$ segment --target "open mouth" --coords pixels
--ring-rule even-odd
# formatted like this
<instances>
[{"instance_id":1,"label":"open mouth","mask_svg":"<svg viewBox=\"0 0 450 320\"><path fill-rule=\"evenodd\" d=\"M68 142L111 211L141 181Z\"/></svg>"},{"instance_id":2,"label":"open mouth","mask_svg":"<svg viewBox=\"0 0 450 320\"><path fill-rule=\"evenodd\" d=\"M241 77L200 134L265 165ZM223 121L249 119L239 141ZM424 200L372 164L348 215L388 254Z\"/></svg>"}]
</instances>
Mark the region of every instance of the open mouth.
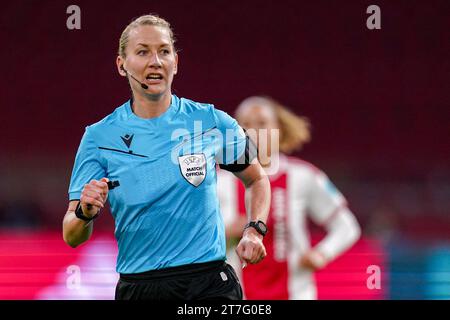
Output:
<instances>
[{"instance_id":1,"label":"open mouth","mask_svg":"<svg viewBox=\"0 0 450 320\"><path fill-rule=\"evenodd\" d=\"M152 74L147 75L146 80L162 80L163 78L164 77L160 74L154 73L150 73Z\"/></svg>"}]
</instances>

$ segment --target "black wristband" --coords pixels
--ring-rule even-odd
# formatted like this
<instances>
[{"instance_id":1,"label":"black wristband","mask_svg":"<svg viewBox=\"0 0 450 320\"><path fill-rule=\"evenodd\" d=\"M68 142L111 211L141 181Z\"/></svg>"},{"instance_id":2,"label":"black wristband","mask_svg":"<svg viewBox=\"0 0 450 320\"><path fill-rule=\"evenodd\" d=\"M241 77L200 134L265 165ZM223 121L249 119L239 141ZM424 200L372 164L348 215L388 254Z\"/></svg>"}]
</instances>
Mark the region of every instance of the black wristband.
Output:
<instances>
[{"instance_id":1,"label":"black wristband","mask_svg":"<svg viewBox=\"0 0 450 320\"><path fill-rule=\"evenodd\" d=\"M90 218L85 216L82 210L81 202L78 202L78 204L76 208L75 213L76 217L82 220L87 221L91 221L95 219L99 216L99 211L97 214Z\"/></svg>"}]
</instances>

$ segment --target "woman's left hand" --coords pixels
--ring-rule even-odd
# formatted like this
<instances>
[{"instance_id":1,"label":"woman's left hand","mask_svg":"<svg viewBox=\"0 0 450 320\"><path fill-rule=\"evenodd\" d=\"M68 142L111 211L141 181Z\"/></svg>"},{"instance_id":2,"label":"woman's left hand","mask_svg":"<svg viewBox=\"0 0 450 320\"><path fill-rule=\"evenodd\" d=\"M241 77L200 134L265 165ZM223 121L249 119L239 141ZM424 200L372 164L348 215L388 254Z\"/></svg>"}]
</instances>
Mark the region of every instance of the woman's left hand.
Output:
<instances>
[{"instance_id":1,"label":"woman's left hand","mask_svg":"<svg viewBox=\"0 0 450 320\"><path fill-rule=\"evenodd\" d=\"M241 260L244 264L249 263L254 264L258 263L263 260L266 255L266 250L263 243L263 236L258 233L254 228L246 228L244 233L236 249L236 251Z\"/></svg>"}]
</instances>

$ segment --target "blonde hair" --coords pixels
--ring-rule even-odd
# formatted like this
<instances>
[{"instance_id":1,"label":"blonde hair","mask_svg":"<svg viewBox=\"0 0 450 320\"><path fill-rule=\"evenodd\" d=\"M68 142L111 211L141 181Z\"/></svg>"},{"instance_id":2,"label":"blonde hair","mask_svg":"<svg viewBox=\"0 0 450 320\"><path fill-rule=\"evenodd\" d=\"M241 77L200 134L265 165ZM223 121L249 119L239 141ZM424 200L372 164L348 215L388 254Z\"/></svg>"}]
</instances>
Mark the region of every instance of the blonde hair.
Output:
<instances>
[{"instance_id":1,"label":"blonde hair","mask_svg":"<svg viewBox=\"0 0 450 320\"><path fill-rule=\"evenodd\" d=\"M134 19L133 21L129 23L122 33L120 38L119 43L118 55L122 57L126 57L126 48L128 44L129 38L129 34L132 29L144 25L157 26L167 28L169 32L171 43L175 51L175 44L176 38L175 40L174 34L169 22L162 18L157 15L150 14L148 15L144 15Z\"/></svg>"},{"instance_id":2,"label":"blonde hair","mask_svg":"<svg viewBox=\"0 0 450 320\"><path fill-rule=\"evenodd\" d=\"M274 113L280 130L280 134L279 149L282 153L289 154L302 148L304 144L310 142L311 138L311 125L309 119L305 117L297 115L291 111L288 108L272 98L267 96L253 96L243 100L236 111L246 106L264 105L270 107Z\"/></svg>"}]
</instances>

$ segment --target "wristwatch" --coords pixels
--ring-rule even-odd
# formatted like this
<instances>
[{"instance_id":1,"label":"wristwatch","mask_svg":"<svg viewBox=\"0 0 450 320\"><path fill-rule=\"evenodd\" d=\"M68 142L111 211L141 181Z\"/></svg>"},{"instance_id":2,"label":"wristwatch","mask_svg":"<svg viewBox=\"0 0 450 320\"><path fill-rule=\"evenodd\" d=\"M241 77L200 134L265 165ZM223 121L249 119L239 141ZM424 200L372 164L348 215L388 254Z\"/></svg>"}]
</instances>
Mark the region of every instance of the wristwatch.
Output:
<instances>
[{"instance_id":1,"label":"wristwatch","mask_svg":"<svg viewBox=\"0 0 450 320\"><path fill-rule=\"evenodd\" d=\"M81 203L82 202L79 202L75 211L75 213L76 217L82 220L87 221L91 221L95 219L99 216L99 212L92 217L91 218L87 217L83 214Z\"/></svg>"},{"instance_id":2,"label":"wristwatch","mask_svg":"<svg viewBox=\"0 0 450 320\"><path fill-rule=\"evenodd\" d=\"M253 227L257 232L263 236L265 236L268 230L266 225L263 221L259 220L257 221L251 221L245 225L244 230L250 227Z\"/></svg>"}]
</instances>

